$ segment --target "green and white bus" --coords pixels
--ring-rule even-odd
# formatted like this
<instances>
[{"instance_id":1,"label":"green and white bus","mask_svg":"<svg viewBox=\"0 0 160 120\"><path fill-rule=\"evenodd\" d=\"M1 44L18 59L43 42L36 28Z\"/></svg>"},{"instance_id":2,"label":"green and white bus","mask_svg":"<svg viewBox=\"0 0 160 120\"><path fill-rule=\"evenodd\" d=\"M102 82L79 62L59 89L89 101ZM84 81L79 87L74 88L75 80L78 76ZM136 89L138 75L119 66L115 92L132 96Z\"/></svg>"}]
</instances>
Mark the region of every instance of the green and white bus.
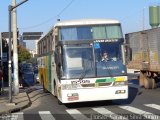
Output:
<instances>
[{"instance_id":1,"label":"green and white bus","mask_svg":"<svg viewBox=\"0 0 160 120\"><path fill-rule=\"evenodd\" d=\"M124 40L123 36L120 22L116 20L104 19L82 19L80 20L58 21L52 29L38 41L38 55L39 53L38 62L39 82L43 85L44 89L50 92L58 98L59 103L69 103L91 101L111 100L120 99L128 99L128 79L126 70L125 59ZM103 52L107 52L109 57L108 61L103 61L101 60Z\"/></svg>"}]
</instances>

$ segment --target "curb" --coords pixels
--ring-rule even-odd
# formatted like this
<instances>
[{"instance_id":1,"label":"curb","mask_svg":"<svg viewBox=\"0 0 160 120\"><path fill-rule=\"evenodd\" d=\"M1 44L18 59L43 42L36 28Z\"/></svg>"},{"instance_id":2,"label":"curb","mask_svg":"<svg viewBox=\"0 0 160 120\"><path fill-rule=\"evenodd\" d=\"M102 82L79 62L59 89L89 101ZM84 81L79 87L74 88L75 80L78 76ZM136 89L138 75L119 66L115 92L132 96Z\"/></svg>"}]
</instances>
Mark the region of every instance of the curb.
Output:
<instances>
[{"instance_id":1,"label":"curb","mask_svg":"<svg viewBox=\"0 0 160 120\"><path fill-rule=\"evenodd\" d=\"M26 108L31 106L32 103L29 96L27 92L26 93L26 94L28 98L29 101L28 104L25 105L21 107L17 108L16 108L9 113L18 112Z\"/></svg>"},{"instance_id":2,"label":"curb","mask_svg":"<svg viewBox=\"0 0 160 120\"><path fill-rule=\"evenodd\" d=\"M29 102L28 103L23 105L19 107L12 108L8 110L1 112L0 111L0 116L7 114L14 113L14 112L18 112L30 106L31 106L32 103L30 99L28 93L27 95L27 91L26 94L28 98Z\"/></svg>"}]
</instances>

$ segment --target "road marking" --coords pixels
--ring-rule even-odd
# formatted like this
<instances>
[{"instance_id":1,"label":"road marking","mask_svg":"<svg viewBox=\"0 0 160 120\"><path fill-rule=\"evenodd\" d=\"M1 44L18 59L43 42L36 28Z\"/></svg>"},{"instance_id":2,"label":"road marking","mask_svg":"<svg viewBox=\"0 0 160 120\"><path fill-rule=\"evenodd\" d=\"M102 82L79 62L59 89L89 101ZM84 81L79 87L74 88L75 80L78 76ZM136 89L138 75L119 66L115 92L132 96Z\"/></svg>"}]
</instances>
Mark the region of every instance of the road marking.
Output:
<instances>
[{"instance_id":1,"label":"road marking","mask_svg":"<svg viewBox=\"0 0 160 120\"><path fill-rule=\"evenodd\" d=\"M150 107L155 109L160 110L160 105L152 104L144 104L145 106Z\"/></svg>"},{"instance_id":2,"label":"road marking","mask_svg":"<svg viewBox=\"0 0 160 120\"><path fill-rule=\"evenodd\" d=\"M121 108L134 113L137 114L142 115L138 117L141 117L142 116L148 119L153 119L153 120L157 119L158 120L160 117L160 116L156 115L155 115L152 113L145 111L142 110L131 106L118 106ZM135 115L131 116L133 115L130 116L133 117L137 115Z\"/></svg>"},{"instance_id":3,"label":"road marking","mask_svg":"<svg viewBox=\"0 0 160 120\"><path fill-rule=\"evenodd\" d=\"M19 112L15 113L12 113L11 116L11 120L24 120L23 112Z\"/></svg>"},{"instance_id":4,"label":"road marking","mask_svg":"<svg viewBox=\"0 0 160 120\"><path fill-rule=\"evenodd\" d=\"M51 113L50 111L39 111L39 114L42 120L55 120L55 119Z\"/></svg>"},{"instance_id":5,"label":"road marking","mask_svg":"<svg viewBox=\"0 0 160 120\"><path fill-rule=\"evenodd\" d=\"M79 120L91 120L88 118L76 109L67 109L66 112L70 114L74 119Z\"/></svg>"},{"instance_id":6,"label":"road marking","mask_svg":"<svg viewBox=\"0 0 160 120\"><path fill-rule=\"evenodd\" d=\"M114 120L117 120L117 117L118 119L122 119L122 120L129 120L127 118L123 117L123 116L116 114L106 109L106 108L102 108L101 106L100 108L92 108L95 111L105 116L99 116L100 117L102 118L102 117L105 118L106 120L108 117ZM98 118L98 115L92 115L92 118L95 119ZM106 117L106 118L105 118Z\"/></svg>"}]
</instances>

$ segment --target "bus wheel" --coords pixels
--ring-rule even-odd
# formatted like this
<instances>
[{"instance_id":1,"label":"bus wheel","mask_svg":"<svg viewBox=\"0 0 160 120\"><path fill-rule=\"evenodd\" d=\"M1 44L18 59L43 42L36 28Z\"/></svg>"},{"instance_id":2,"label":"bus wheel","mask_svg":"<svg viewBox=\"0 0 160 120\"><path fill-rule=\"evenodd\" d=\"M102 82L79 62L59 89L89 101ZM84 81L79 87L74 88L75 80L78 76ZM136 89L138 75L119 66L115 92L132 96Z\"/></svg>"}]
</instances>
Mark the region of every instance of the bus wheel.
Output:
<instances>
[{"instance_id":1,"label":"bus wheel","mask_svg":"<svg viewBox=\"0 0 160 120\"><path fill-rule=\"evenodd\" d=\"M47 90L45 88L44 83L44 79L42 75L41 77L41 81L43 88L43 90L46 94Z\"/></svg>"},{"instance_id":2,"label":"bus wheel","mask_svg":"<svg viewBox=\"0 0 160 120\"><path fill-rule=\"evenodd\" d=\"M42 75L41 78L41 82L43 89L44 92L44 80Z\"/></svg>"},{"instance_id":3,"label":"bus wheel","mask_svg":"<svg viewBox=\"0 0 160 120\"><path fill-rule=\"evenodd\" d=\"M58 98L58 103L59 105L63 105L63 104Z\"/></svg>"},{"instance_id":4,"label":"bus wheel","mask_svg":"<svg viewBox=\"0 0 160 120\"><path fill-rule=\"evenodd\" d=\"M54 96L57 97L57 89L55 81L54 82Z\"/></svg>"},{"instance_id":5,"label":"bus wheel","mask_svg":"<svg viewBox=\"0 0 160 120\"><path fill-rule=\"evenodd\" d=\"M112 100L107 100L107 102L110 106L112 104Z\"/></svg>"}]
</instances>

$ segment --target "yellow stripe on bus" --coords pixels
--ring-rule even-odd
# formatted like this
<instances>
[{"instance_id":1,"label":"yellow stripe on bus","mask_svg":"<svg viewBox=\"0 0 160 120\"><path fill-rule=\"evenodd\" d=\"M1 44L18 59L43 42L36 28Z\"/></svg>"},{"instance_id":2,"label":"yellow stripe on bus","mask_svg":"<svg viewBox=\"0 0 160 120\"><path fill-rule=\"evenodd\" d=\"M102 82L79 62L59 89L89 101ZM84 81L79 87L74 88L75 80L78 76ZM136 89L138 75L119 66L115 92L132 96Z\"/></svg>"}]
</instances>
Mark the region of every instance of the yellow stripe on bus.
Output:
<instances>
[{"instance_id":1,"label":"yellow stripe on bus","mask_svg":"<svg viewBox=\"0 0 160 120\"><path fill-rule=\"evenodd\" d=\"M117 77L115 81L118 82L116 81L120 82L125 80L124 77L118 77L118 79Z\"/></svg>"}]
</instances>

